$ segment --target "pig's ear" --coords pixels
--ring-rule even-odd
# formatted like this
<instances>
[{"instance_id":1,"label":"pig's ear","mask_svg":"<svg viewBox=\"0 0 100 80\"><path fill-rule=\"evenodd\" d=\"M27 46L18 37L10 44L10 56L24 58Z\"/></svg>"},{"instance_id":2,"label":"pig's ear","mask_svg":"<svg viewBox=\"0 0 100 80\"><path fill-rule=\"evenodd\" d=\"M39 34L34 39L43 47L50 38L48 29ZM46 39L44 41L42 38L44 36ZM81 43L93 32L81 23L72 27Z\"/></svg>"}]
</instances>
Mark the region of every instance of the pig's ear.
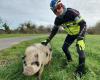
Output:
<instances>
[{"instance_id":1,"label":"pig's ear","mask_svg":"<svg viewBox=\"0 0 100 80\"><path fill-rule=\"evenodd\" d=\"M22 60L25 59L26 55L25 54L22 58Z\"/></svg>"}]
</instances>

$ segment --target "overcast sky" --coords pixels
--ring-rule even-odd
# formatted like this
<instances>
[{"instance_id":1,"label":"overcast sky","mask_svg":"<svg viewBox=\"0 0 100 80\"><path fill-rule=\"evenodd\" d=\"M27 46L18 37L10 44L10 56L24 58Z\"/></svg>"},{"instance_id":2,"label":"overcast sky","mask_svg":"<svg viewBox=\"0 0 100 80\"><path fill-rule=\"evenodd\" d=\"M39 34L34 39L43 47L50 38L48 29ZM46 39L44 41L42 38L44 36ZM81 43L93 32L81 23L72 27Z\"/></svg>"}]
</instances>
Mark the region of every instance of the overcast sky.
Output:
<instances>
[{"instance_id":1,"label":"overcast sky","mask_svg":"<svg viewBox=\"0 0 100 80\"><path fill-rule=\"evenodd\" d=\"M50 1L52 0L0 0L0 17L10 25L13 26L10 28L16 28L18 25L27 21L31 21L32 23L39 24L53 24L54 22L54 20L55 16L50 9L49 4L50 6ZM84 19L87 21L88 27L89 25L91 26L96 24L96 22L100 21L100 0L62 0L62 1L66 7L71 7L76 9L79 10Z\"/></svg>"}]
</instances>

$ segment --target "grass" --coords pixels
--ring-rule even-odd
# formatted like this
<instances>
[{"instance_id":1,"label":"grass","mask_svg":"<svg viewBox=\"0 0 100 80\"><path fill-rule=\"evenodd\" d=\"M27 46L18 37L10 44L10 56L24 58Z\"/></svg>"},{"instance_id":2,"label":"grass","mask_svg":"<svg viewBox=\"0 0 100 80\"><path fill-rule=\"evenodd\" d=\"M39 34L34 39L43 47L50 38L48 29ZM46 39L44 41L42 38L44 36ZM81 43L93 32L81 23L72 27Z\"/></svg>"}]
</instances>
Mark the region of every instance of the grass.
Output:
<instances>
[{"instance_id":1,"label":"grass","mask_svg":"<svg viewBox=\"0 0 100 80\"><path fill-rule=\"evenodd\" d=\"M100 47L100 35L90 35L86 36L86 51L85 49L86 53L86 69L87 73L80 79L77 76L77 79L74 77L73 73L75 70L78 64L78 55L75 49L75 42L70 48L70 50L73 58L73 62L70 63L66 66L62 66L65 61L65 56L61 48L64 40L66 36L65 34L62 34L55 36L56 37L52 40L51 45L52 43L53 52L53 56L52 61L50 65L45 67L44 71L42 75L42 80L96 80L100 80L100 51L99 53ZM25 41L20 44L16 45L11 48L4 50L0 52L0 80L36 80L36 77L32 76L33 77L27 77L22 74L22 63L21 56L23 56L25 48L30 45L36 43L43 41L46 37L44 37L46 36L42 37L29 41Z\"/></svg>"},{"instance_id":2,"label":"grass","mask_svg":"<svg viewBox=\"0 0 100 80\"><path fill-rule=\"evenodd\" d=\"M26 36L34 36L34 35L38 35L38 34L0 34L0 38L11 38L11 37L26 37ZM39 34L39 35L41 35Z\"/></svg>"}]
</instances>

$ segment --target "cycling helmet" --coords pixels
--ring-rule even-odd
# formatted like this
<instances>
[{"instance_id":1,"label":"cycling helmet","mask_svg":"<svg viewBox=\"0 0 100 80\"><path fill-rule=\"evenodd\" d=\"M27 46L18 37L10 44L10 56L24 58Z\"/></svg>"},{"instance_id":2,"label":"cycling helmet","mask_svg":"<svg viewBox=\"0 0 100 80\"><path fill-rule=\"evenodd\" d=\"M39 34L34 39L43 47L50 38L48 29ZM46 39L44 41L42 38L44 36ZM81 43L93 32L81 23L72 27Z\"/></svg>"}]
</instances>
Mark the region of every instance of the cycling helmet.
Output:
<instances>
[{"instance_id":1,"label":"cycling helmet","mask_svg":"<svg viewBox=\"0 0 100 80\"><path fill-rule=\"evenodd\" d=\"M60 1L62 0L51 0L50 5L51 10L54 12L54 10L55 10L57 5L62 2Z\"/></svg>"}]
</instances>

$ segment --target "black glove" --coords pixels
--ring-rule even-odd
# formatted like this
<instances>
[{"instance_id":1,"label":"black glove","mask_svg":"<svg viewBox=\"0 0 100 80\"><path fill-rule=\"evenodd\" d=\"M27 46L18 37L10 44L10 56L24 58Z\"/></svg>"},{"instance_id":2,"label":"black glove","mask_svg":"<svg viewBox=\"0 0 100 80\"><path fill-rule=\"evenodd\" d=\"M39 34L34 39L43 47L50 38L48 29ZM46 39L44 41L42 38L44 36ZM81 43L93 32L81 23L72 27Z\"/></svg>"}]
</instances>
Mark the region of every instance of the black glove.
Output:
<instances>
[{"instance_id":1,"label":"black glove","mask_svg":"<svg viewBox=\"0 0 100 80\"><path fill-rule=\"evenodd\" d=\"M41 42L41 44L45 45L46 46L48 44L50 40L49 39L45 39L47 40Z\"/></svg>"},{"instance_id":2,"label":"black glove","mask_svg":"<svg viewBox=\"0 0 100 80\"><path fill-rule=\"evenodd\" d=\"M81 36L79 36L78 35L77 40L83 40L85 38Z\"/></svg>"}]
</instances>

